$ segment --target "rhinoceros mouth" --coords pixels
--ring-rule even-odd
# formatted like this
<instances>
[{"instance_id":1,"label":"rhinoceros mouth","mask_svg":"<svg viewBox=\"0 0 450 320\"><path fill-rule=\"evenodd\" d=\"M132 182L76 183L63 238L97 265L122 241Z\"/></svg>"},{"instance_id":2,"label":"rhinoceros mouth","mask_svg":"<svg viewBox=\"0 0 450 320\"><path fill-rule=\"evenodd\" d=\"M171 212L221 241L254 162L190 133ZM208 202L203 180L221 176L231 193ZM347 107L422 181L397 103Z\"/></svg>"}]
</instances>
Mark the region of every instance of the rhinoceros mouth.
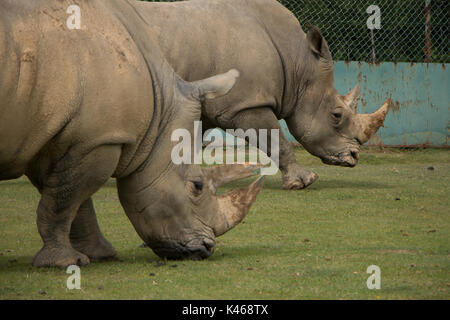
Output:
<instances>
[{"instance_id":1,"label":"rhinoceros mouth","mask_svg":"<svg viewBox=\"0 0 450 320\"><path fill-rule=\"evenodd\" d=\"M353 149L347 151L339 153L338 155L329 155L322 157L321 158L322 162L329 165L334 165L348 167L355 167L358 162L359 154L359 150Z\"/></svg>"},{"instance_id":2,"label":"rhinoceros mouth","mask_svg":"<svg viewBox=\"0 0 450 320\"><path fill-rule=\"evenodd\" d=\"M183 260L187 259L194 260L200 260L208 258L214 251L215 241L209 238L199 239L192 240L187 243L182 243L175 241L171 240L167 240L147 243L154 253L160 257L171 260Z\"/></svg>"}]
</instances>

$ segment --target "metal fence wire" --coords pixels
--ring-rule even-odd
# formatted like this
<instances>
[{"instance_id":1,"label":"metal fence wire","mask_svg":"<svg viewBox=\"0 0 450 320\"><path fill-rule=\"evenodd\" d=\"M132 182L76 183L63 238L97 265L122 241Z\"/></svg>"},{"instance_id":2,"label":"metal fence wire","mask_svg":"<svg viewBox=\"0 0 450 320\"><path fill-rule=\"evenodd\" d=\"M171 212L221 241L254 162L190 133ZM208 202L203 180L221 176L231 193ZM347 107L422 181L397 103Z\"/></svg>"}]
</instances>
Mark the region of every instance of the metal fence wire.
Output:
<instances>
[{"instance_id":1,"label":"metal fence wire","mask_svg":"<svg viewBox=\"0 0 450 320\"><path fill-rule=\"evenodd\" d=\"M425 62L450 63L449 38L449 28L450 0L278 0L296 16L306 32L308 25L315 25L320 28L329 45L334 60L343 61L362 61L373 63L386 61L401 62ZM379 11L379 20L375 17Z\"/></svg>"},{"instance_id":2,"label":"metal fence wire","mask_svg":"<svg viewBox=\"0 0 450 320\"><path fill-rule=\"evenodd\" d=\"M334 60L377 62L385 61L404 62L443 62L448 63L450 59L449 48L449 0L308 0L281 0L279 1L296 15L303 27L309 24L317 25L322 31L330 47ZM380 28L369 29L366 21L373 22L372 16L377 12L372 10L367 11L370 6L378 6L380 15Z\"/></svg>"}]
</instances>

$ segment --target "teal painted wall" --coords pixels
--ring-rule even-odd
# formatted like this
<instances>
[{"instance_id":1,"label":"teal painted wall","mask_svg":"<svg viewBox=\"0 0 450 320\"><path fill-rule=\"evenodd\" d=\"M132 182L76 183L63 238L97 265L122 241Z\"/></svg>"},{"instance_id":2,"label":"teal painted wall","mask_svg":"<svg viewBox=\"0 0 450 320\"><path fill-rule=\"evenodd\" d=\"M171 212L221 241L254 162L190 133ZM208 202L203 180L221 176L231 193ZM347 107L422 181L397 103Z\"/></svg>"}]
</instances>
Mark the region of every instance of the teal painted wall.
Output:
<instances>
[{"instance_id":1,"label":"teal painted wall","mask_svg":"<svg viewBox=\"0 0 450 320\"><path fill-rule=\"evenodd\" d=\"M361 99L358 106L359 113L369 113L374 111L382 105L386 98L390 97L394 103L394 107L387 115L384 128L380 128L375 138L370 140L367 144L380 144L394 146L426 145L433 146L448 146L448 141L450 129L450 125L448 69L449 64L403 63L384 62L377 65L357 62L340 62L335 62L335 87L341 94L345 94L357 84L361 86ZM284 120L282 121L283 130L292 142L296 140L288 133Z\"/></svg>"}]
</instances>

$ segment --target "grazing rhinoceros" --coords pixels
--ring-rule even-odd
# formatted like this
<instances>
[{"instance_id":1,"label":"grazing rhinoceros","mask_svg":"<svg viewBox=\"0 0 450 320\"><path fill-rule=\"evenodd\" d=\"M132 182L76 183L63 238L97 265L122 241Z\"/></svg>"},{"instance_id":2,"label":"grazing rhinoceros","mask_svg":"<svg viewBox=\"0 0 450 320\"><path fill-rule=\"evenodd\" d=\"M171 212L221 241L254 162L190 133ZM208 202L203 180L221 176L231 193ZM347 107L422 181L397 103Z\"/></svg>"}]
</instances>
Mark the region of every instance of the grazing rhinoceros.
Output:
<instances>
[{"instance_id":1,"label":"grazing rhinoceros","mask_svg":"<svg viewBox=\"0 0 450 320\"><path fill-rule=\"evenodd\" d=\"M171 258L206 258L212 253L216 236L223 234L244 218L262 185L261 177L245 189L232 191L222 196L215 196L213 192L218 184L207 185L225 173L226 181L251 175L252 166L239 167L234 173L228 166L202 171L198 165L175 165L171 160L171 132L178 128L191 128L201 113L200 101L226 94L233 86L239 73L235 70L207 79L191 83L181 80L165 60L136 7L136 2L129 0L79 0L81 19L80 29L69 30L66 23L69 2L49 0L1 0L0 6L0 180L17 178L25 174L42 194L37 211L37 225L44 244L33 260L34 266L66 266L72 264L86 265L91 260L115 257L116 251L102 235L98 226L91 197L110 177L116 177L121 204L139 235L159 256Z\"/></svg>"},{"instance_id":2,"label":"grazing rhinoceros","mask_svg":"<svg viewBox=\"0 0 450 320\"><path fill-rule=\"evenodd\" d=\"M306 36L294 15L275 0L193 0L185 2L165 3L141 2L137 10L157 36L161 47L168 61L180 76L192 81L225 71L234 66L241 71L241 77L232 93L219 99L205 103L202 112L203 129L218 127L225 129L250 128L280 128L278 119L285 119L291 133L310 153L321 158L324 163L352 167L357 164L360 145L366 142L382 125L388 109L388 102L378 111L369 115L355 113L360 93L358 85L345 96L339 95L334 86L333 61L326 42L317 28L311 26ZM292 146L287 139L280 134L280 165L285 189L299 189L307 187L317 179L317 175L300 167L295 158Z\"/></svg>"}]
</instances>

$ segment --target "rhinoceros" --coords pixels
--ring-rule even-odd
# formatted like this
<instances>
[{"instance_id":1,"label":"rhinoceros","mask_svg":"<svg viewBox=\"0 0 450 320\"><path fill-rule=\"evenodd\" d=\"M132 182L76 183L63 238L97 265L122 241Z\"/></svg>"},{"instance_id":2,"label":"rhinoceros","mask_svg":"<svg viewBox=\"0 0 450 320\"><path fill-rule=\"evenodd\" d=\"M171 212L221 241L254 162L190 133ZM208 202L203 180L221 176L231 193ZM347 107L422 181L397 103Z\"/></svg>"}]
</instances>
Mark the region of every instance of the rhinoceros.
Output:
<instances>
[{"instance_id":1,"label":"rhinoceros","mask_svg":"<svg viewBox=\"0 0 450 320\"><path fill-rule=\"evenodd\" d=\"M143 2L138 5L138 11L156 35L166 58L179 75L191 81L206 77L217 72L222 72L234 66L242 73L233 92L221 98L206 102L202 109L203 130L218 127L225 129L280 129L278 119L284 119L291 133L304 148L327 164L352 167L357 164L360 148L382 125L389 107L389 100L377 111L371 114L357 114L356 107L361 92L358 86L342 97L334 87L333 60L328 46L319 29L311 25L306 35L295 16L276 0L192 0L172 3L153 3ZM282 173L283 185L285 189L302 189L313 183L319 176L302 168L296 160L291 143L280 132L279 155L279 167Z\"/></svg>"},{"instance_id":2,"label":"rhinoceros","mask_svg":"<svg viewBox=\"0 0 450 320\"><path fill-rule=\"evenodd\" d=\"M262 177L246 187L218 196L213 193L221 183L254 174L254 167L250 165L231 167L224 166L201 169L199 165L175 164L171 160L171 132L178 128L192 129L193 121L200 119L201 101L218 97L231 90L239 74L236 70L194 82L186 82L176 75L163 56L145 22L139 14L136 2L131 0L78 0L79 28L69 28L74 17L67 15L69 2L49 0L1 0L0 6L0 180L15 179L25 174L42 195L37 210L37 226L44 245L32 260L34 266L50 266L85 265L92 260L115 258L116 251L100 232L91 197L110 177L116 178L120 202L140 237L161 257L199 259L208 257L213 251L216 237L228 231L243 219L262 186Z\"/></svg>"}]
</instances>

